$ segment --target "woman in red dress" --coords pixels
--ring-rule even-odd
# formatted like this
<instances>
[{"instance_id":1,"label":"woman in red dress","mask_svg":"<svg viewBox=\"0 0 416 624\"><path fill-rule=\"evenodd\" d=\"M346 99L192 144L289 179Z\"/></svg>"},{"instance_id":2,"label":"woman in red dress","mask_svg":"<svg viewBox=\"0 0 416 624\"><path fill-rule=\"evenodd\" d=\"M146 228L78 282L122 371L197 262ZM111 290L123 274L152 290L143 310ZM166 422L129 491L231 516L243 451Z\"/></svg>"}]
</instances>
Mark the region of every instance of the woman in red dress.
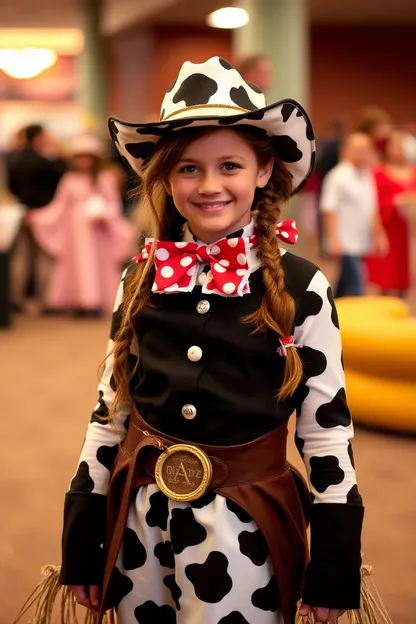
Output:
<instances>
[{"instance_id":1,"label":"woman in red dress","mask_svg":"<svg viewBox=\"0 0 416 624\"><path fill-rule=\"evenodd\" d=\"M387 255L381 258L372 257L368 259L368 276L369 282L378 286L383 294L390 294L404 297L410 287L410 229L405 207L415 202L416 194L416 167L408 163L406 159L403 142L403 135L399 132L393 132L385 145L385 155L384 162L375 168L375 178L377 187L380 216L388 238L389 248Z\"/></svg>"}]
</instances>

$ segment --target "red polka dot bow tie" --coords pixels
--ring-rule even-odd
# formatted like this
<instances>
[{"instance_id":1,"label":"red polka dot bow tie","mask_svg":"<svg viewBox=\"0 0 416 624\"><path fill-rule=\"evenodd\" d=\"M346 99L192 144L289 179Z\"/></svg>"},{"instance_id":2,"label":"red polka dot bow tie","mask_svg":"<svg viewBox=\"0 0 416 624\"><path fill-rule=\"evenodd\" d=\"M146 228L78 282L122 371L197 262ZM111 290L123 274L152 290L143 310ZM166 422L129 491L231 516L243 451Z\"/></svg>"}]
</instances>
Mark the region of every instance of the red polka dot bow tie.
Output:
<instances>
[{"instance_id":1,"label":"red polka dot bow tie","mask_svg":"<svg viewBox=\"0 0 416 624\"><path fill-rule=\"evenodd\" d=\"M250 292L249 285L250 268L249 264L250 250L254 249L258 243L256 233L246 237L224 238L211 245L200 244L193 242L156 241L154 263L156 270L152 291L156 293L167 293L188 292L192 291L197 281L200 264L208 264L210 269L206 276L202 285L202 293L217 294L224 296L241 296ZM293 219L277 224L276 229L276 236L285 243L296 244L298 237L298 232ZM133 258L136 262L146 261L149 257L155 239L146 239L144 248L140 254Z\"/></svg>"}]
</instances>

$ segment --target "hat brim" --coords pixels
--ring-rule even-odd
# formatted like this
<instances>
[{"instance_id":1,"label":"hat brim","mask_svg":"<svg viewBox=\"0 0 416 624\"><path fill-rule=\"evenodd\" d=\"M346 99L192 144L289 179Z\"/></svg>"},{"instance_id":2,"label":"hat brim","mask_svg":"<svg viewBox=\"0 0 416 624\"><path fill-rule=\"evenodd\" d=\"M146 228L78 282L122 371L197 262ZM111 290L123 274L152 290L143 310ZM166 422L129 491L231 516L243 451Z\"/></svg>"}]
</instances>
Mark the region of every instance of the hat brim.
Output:
<instances>
[{"instance_id":1,"label":"hat brim","mask_svg":"<svg viewBox=\"0 0 416 624\"><path fill-rule=\"evenodd\" d=\"M262 108L237 114L224 115L224 109L218 106L205 107L206 115L196 116L196 110L185 110L174 119L167 121L140 123L127 122L111 116L108 122L111 136L120 153L124 157L135 172L140 176L143 165L152 155L159 140L169 132L194 127L231 127L237 125L252 125L265 131L272 139L276 154L282 161L292 176L292 189L294 194L302 188L312 172L315 158L315 137L310 119L301 105L292 99L286 99Z\"/></svg>"}]
</instances>

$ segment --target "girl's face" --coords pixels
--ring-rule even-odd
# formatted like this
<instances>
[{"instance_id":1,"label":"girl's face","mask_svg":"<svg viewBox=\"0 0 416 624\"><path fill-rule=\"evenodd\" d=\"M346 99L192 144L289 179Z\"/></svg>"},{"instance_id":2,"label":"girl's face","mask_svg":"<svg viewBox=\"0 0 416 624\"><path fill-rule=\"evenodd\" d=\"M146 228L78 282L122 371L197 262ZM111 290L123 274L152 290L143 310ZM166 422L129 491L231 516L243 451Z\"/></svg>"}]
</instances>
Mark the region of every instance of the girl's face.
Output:
<instances>
[{"instance_id":1,"label":"girl's face","mask_svg":"<svg viewBox=\"0 0 416 624\"><path fill-rule=\"evenodd\" d=\"M186 147L180 159L170 173L166 186L167 192L172 195L176 208L188 222L192 232L197 239L209 244L246 226L251 221L251 209L256 187L262 188L267 185L273 168L273 160L260 169L255 153L249 144L232 129L219 129L196 140Z\"/></svg>"},{"instance_id":2,"label":"girl's face","mask_svg":"<svg viewBox=\"0 0 416 624\"><path fill-rule=\"evenodd\" d=\"M87 154L78 154L73 157L72 161L73 165L73 168L77 171L85 173L90 173L94 167L95 157L91 155Z\"/></svg>"}]
</instances>

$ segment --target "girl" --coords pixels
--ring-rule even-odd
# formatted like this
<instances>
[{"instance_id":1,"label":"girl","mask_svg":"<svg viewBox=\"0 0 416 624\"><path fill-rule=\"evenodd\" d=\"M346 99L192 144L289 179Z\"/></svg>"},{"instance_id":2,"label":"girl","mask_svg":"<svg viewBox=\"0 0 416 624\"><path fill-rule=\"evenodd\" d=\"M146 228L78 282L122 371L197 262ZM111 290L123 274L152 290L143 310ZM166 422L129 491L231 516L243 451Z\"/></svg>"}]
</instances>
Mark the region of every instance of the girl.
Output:
<instances>
[{"instance_id":1,"label":"girl","mask_svg":"<svg viewBox=\"0 0 416 624\"><path fill-rule=\"evenodd\" d=\"M119 624L158 622L184 624L293 624L298 599L303 596L302 615L314 610L316 622L334 622L346 610L360 607L360 539L363 509L356 482L351 441L353 433L345 392L337 314L328 282L316 266L280 248L279 239L293 244L298 237L293 222L279 223L282 205L308 179L314 160L314 137L307 114L291 99L267 106L260 89L245 82L229 63L217 57L200 64L185 63L165 96L159 124L130 124L111 118L109 127L119 151L142 176L143 201L152 214L153 237L122 277L114 310L109 350L95 408L65 506L61 583L71 586L79 604L100 610L100 622L107 607L116 606ZM294 410L297 414L296 442L308 472L311 496L299 475L286 462L287 422ZM310 517L312 539L310 562L306 555L306 524Z\"/></svg>"},{"instance_id":2,"label":"girl","mask_svg":"<svg viewBox=\"0 0 416 624\"><path fill-rule=\"evenodd\" d=\"M50 205L30 214L30 223L38 243L54 260L46 301L48 311L65 310L75 310L79 316L92 315L111 309L117 287L122 262L126 260L133 249L134 232L132 227L121 215L121 199L115 176L111 171L104 169L104 145L93 136L82 136L75 140L70 149L71 171L64 175L57 189L55 197Z\"/></svg>"}]
</instances>

